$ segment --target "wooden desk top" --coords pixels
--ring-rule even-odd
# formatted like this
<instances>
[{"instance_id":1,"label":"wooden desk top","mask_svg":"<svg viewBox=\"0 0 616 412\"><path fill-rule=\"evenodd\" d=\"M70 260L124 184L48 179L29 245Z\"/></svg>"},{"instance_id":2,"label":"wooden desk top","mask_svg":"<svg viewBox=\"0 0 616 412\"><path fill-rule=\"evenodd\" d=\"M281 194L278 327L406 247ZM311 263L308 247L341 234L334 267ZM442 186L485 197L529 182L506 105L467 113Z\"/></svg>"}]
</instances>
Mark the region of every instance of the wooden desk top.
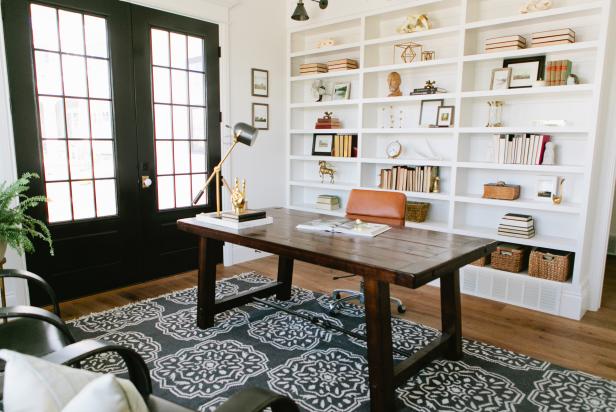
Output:
<instances>
[{"instance_id":1,"label":"wooden desk top","mask_svg":"<svg viewBox=\"0 0 616 412\"><path fill-rule=\"evenodd\" d=\"M329 219L333 217L281 208L267 209L267 215L274 217L274 224L237 231L220 226L208 225L198 221L194 218L182 219L177 222L179 229L199 236L228 242L259 250L364 276L377 276L384 281L412 288L416 288L470 263L491 252L496 248L497 242L489 240L418 229L393 227L388 231L374 238L361 237L330 233L301 231L295 228L298 224L319 218Z\"/></svg>"}]
</instances>

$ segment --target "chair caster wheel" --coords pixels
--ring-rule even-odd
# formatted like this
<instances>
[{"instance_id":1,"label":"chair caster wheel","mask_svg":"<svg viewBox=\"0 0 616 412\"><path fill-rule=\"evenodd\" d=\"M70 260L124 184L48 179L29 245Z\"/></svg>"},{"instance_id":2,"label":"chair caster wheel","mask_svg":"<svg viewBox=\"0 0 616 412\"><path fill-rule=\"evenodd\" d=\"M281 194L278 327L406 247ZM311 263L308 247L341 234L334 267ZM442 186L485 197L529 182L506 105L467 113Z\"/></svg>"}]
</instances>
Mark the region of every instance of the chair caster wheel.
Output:
<instances>
[{"instance_id":1,"label":"chair caster wheel","mask_svg":"<svg viewBox=\"0 0 616 412\"><path fill-rule=\"evenodd\" d=\"M406 312L406 307L403 305L398 305L397 310L399 314L402 314Z\"/></svg>"},{"instance_id":2,"label":"chair caster wheel","mask_svg":"<svg viewBox=\"0 0 616 412\"><path fill-rule=\"evenodd\" d=\"M340 293L336 292L333 292L332 294L332 298L336 300L339 300L341 297Z\"/></svg>"}]
</instances>

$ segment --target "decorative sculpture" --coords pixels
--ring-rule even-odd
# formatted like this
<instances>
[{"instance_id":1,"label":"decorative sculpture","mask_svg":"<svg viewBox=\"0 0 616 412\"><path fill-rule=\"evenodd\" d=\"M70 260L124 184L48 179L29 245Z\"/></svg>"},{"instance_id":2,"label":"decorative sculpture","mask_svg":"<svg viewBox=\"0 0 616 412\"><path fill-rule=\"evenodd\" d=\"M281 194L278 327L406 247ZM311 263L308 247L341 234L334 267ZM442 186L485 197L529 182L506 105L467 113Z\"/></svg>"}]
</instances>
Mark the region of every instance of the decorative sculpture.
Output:
<instances>
[{"instance_id":1,"label":"decorative sculpture","mask_svg":"<svg viewBox=\"0 0 616 412\"><path fill-rule=\"evenodd\" d=\"M545 148L543 158L542 165L555 165L556 155L555 151L556 147L554 143L552 142L548 142L545 144Z\"/></svg>"},{"instance_id":2,"label":"decorative sculpture","mask_svg":"<svg viewBox=\"0 0 616 412\"><path fill-rule=\"evenodd\" d=\"M390 93L389 93L388 97L393 97L402 96L402 92L400 91L401 81L401 77L399 73L397 72L390 72L387 78L387 81Z\"/></svg>"},{"instance_id":3,"label":"decorative sculpture","mask_svg":"<svg viewBox=\"0 0 616 412\"><path fill-rule=\"evenodd\" d=\"M423 14L421 15L410 15L406 17L406 22L402 26L398 27L397 32L402 34L405 33L412 33L414 32L428 30L432 28L432 25L427 15Z\"/></svg>"},{"instance_id":4,"label":"decorative sculpture","mask_svg":"<svg viewBox=\"0 0 616 412\"><path fill-rule=\"evenodd\" d=\"M231 194L231 201L233 212L238 215L242 213L246 210L247 201L246 200L246 182L245 178L240 189L240 183L238 178L236 177L233 190Z\"/></svg>"},{"instance_id":5,"label":"decorative sculpture","mask_svg":"<svg viewBox=\"0 0 616 412\"><path fill-rule=\"evenodd\" d=\"M487 103L489 106L489 119L486 127L503 127L502 116L502 108L505 102L501 101L488 101Z\"/></svg>"},{"instance_id":6,"label":"decorative sculpture","mask_svg":"<svg viewBox=\"0 0 616 412\"><path fill-rule=\"evenodd\" d=\"M558 205L562 203L564 197L563 194L563 187L565 180L564 178L560 178L560 181L558 189L558 194L553 194L552 196L552 200L553 204Z\"/></svg>"},{"instance_id":7,"label":"decorative sculpture","mask_svg":"<svg viewBox=\"0 0 616 412\"><path fill-rule=\"evenodd\" d=\"M334 182L335 169L325 161L319 161L319 175L321 178L321 183L324 183L325 176L329 176L330 178L330 184L333 184Z\"/></svg>"},{"instance_id":8,"label":"decorative sculpture","mask_svg":"<svg viewBox=\"0 0 616 412\"><path fill-rule=\"evenodd\" d=\"M326 39L324 39L317 42L317 48L321 48L334 46L336 43L334 39L330 38Z\"/></svg>"},{"instance_id":9,"label":"decorative sculpture","mask_svg":"<svg viewBox=\"0 0 616 412\"><path fill-rule=\"evenodd\" d=\"M417 56L417 52L413 49L419 48L419 54L421 55L423 52L423 45L413 42L408 42L404 43L394 44L394 59L393 63L396 64L396 54L398 49L402 50L400 57L404 63L412 63Z\"/></svg>"},{"instance_id":10,"label":"decorative sculpture","mask_svg":"<svg viewBox=\"0 0 616 412\"><path fill-rule=\"evenodd\" d=\"M547 10L551 8L553 4L551 0L527 0L525 4L521 6L520 11L521 14L524 14L532 12Z\"/></svg>"},{"instance_id":11,"label":"decorative sculpture","mask_svg":"<svg viewBox=\"0 0 616 412\"><path fill-rule=\"evenodd\" d=\"M322 102L323 100L323 96L326 95L326 91L327 89L325 85L323 84L322 80L318 80L312 83L312 92L316 102Z\"/></svg>"},{"instance_id":12,"label":"decorative sculpture","mask_svg":"<svg viewBox=\"0 0 616 412\"><path fill-rule=\"evenodd\" d=\"M438 176L436 176L433 182L432 193L440 193L440 177Z\"/></svg>"}]
</instances>

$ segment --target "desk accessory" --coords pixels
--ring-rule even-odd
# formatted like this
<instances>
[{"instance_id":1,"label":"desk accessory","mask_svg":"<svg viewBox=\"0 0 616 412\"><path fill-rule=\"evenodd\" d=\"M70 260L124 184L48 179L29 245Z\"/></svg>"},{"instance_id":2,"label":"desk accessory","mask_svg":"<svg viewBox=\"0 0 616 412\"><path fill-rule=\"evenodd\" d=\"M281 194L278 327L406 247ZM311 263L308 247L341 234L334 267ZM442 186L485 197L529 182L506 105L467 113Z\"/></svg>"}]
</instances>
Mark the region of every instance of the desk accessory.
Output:
<instances>
[{"instance_id":1,"label":"desk accessory","mask_svg":"<svg viewBox=\"0 0 616 412\"><path fill-rule=\"evenodd\" d=\"M296 226L297 230L302 230L316 232L336 233L359 236L366 237L374 237L392 228L390 226L383 224L369 223L358 220L351 220L343 218L336 219L319 219L310 221Z\"/></svg>"}]
</instances>

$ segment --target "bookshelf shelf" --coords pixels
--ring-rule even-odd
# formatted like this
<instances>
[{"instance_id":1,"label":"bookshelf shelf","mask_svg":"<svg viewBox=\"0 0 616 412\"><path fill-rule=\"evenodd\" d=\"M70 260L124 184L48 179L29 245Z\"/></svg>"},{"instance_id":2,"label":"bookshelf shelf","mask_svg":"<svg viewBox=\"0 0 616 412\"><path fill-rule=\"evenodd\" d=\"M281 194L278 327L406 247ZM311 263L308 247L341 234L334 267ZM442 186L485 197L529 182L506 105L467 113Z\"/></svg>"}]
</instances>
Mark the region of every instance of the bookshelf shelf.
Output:
<instances>
[{"instance_id":1,"label":"bookshelf shelf","mask_svg":"<svg viewBox=\"0 0 616 412\"><path fill-rule=\"evenodd\" d=\"M441 193L404 192L409 200L430 202L431 206L426 223L407 223L407 227L495 239L503 242L575 252L572 278L568 283L550 282L528 276L469 266L468 275L513 285L522 282L527 286L520 300L500 295L490 282L486 292L467 289L469 293L542 311L579 319L587 308L588 296L584 295L589 275L582 269L589 265L587 225L594 200L590 197L598 140L606 138L598 133L602 91L606 88L604 77L610 13L616 5L612 0L562 0L549 10L524 14L518 12L519 2L483 0L416 0L378 8L320 24L289 30L288 65L288 144L287 203L292 208L343 217L350 190L357 188L378 190L379 170L396 166L436 166L441 178ZM489 90L493 68L502 68L504 59L545 56L547 61L570 59L581 84L520 89ZM494 135L532 134L550 135L556 147L556 166L493 163ZM529 39L532 33L568 27L576 31L576 43L481 54L486 38L518 34ZM358 158L310 156L314 133L348 134L357 135ZM444 99L446 105L455 107L454 126L448 128L418 127L422 100ZM531 214L535 220L537 235L530 240L497 235L498 221L509 212ZM315 80L351 82L353 100L312 103L311 82ZM361 67L350 71L298 76L300 63L327 62L330 57L357 59ZM437 53L434 60L404 63L392 53L394 43L413 41ZM515 202L481 198L483 184L497 181L521 185L523 197ZM538 185L564 177L564 203L559 205L533 199ZM401 35L395 30L407 15L427 13L435 27L429 30ZM486 100L504 100L503 121L507 127L484 127L489 116ZM341 120L344 129L322 130L312 129L320 107ZM321 184L316 175L319 159L333 163L337 171L336 184ZM341 201L341 211L320 211L313 204L319 194L338 195ZM402 77L402 97L388 98L387 76L394 70ZM423 87L428 79L448 92L432 95L409 96L412 89ZM385 158L387 145L396 140L403 146L402 158ZM535 293L553 293L552 306L529 302ZM394 106L398 128L376 128L387 123L387 106ZM332 37L342 44L326 49L312 49L319 39ZM555 127L541 124L562 119L567 126Z\"/></svg>"}]
</instances>

